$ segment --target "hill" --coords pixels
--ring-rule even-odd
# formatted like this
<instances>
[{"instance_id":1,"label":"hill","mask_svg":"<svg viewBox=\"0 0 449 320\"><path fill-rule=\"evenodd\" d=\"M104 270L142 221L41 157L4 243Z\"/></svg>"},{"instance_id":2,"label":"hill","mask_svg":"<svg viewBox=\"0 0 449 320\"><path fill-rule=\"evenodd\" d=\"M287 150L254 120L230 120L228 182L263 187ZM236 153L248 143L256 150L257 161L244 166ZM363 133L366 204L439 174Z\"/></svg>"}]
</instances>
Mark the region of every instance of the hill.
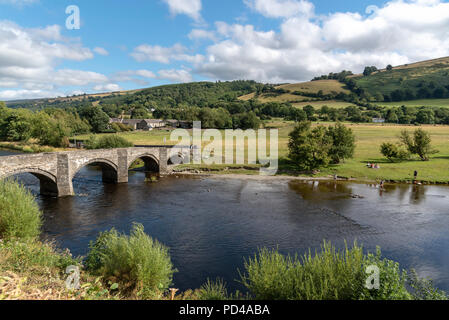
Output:
<instances>
[{"instance_id":1,"label":"hill","mask_svg":"<svg viewBox=\"0 0 449 320\"><path fill-rule=\"evenodd\" d=\"M402 101L424 99L436 99L449 98L449 57L447 57L394 67L390 70L384 69L374 72L367 76L361 75L350 76L351 79L355 81L356 85L363 90L362 93L370 100L380 102Z\"/></svg>"},{"instance_id":2,"label":"hill","mask_svg":"<svg viewBox=\"0 0 449 320\"><path fill-rule=\"evenodd\" d=\"M351 94L351 91L342 83L337 80L320 80L300 83L288 84L284 84L274 87L268 92L257 93L255 92L239 97L239 100L246 101L254 99L262 103L274 102L281 103L290 103L294 106L301 108L307 105L311 105L317 108L319 108L325 105L329 107L338 108L343 108L349 106L353 106L354 104L344 101L346 96Z\"/></svg>"},{"instance_id":3,"label":"hill","mask_svg":"<svg viewBox=\"0 0 449 320\"><path fill-rule=\"evenodd\" d=\"M36 110L49 107L58 108L79 108L91 104L96 105L100 105L107 109L116 108L132 109L136 107L142 107L146 108L157 107L163 108L170 107L177 107L181 105L197 106L201 107L222 101L234 101L240 96L256 91L258 87L265 86L254 81L233 81L231 82L200 82L159 86L145 89L105 93L88 94L66 97L39 99L25 100L7 101L6 105L11 108L24 108Z\"/></svg>"}]
</instances>

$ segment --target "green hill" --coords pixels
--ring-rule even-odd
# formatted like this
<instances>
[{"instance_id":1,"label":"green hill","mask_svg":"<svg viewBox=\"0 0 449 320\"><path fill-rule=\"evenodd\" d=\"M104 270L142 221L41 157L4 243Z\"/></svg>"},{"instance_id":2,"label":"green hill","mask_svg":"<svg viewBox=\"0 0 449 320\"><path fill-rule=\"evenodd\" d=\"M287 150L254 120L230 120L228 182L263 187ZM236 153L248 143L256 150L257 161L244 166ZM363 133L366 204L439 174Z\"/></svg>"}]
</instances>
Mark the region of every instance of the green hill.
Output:
<instances>
[{"instance_id":1,"label":"green hill","mask_svg":"<svg viewBox=\"0 0 449 320\"><path fill-rule=\"evenodd\" d=\"M442 99L449 98L449 57L431 60L395 67L390 70L382 69L367 76L361 75L351 76L350 78L354 80L357 86L363 90L361 95L365 95L368 100L379 102L384 102L405 101L423 99Z\"/></svg>"}]
</instances>

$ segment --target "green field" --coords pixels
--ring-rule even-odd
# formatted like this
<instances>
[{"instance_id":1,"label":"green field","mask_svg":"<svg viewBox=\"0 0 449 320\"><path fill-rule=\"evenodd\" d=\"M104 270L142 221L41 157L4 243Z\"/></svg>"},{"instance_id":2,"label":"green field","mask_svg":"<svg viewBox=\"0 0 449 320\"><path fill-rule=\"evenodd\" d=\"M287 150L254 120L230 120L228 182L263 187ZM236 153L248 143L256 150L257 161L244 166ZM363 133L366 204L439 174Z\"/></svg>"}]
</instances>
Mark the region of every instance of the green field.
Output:
<instances>
[{"instance_id":1,"label":"green field","mask_svg":"<svg viewBox=\"0 0 449 320\"><path fill-rule=\"evenodd\" d=\"M449 99L424 99L420 100L405 101L397 102L383 102L375 103L382 106L397 107L403 106L418 107L423 107L421 106L430 107L449 107Z\"/></svg>"},{"instance_id":2,"label":"green field","mask_svg":"<svg viewBox=\"0 0 449 320\"><path fill-rule=\"evenodd\" d=\"M319 109L324 106L327 106L331 108L340 109L345 108L349 106L357 106L354 104L349 102L330 100L326 101L315 101L307 102L293 103L293 107L294 106L298 108L302 108L308 105L312 105L315 109Z\"/></svg>"},{"instance_id":3,"label":"green field","mask_svg":"<svg viewBox=\"0 0 449 320\"><path fill-rule=\"evenodd\" d=\"M354 159L349 160L341 164L324 169L316 176L329 176L335 174L344 177L362 180L389 180L401 182L413 180L413 171L418 170L420 181L434 183L449 183L449 126L422 126L422 128L430 132L433 142L433 146L441 152L431 156L431 160L427 162L416 160L407 161L400 163L390 163L379 153L380 145L384 142L395 142L402 129L415 130L416 126L405 126L370 124L347 124L355 133L357 146ZM280 174L295 174L291 165L288 161L288 135L294 127L294 123L286 121L279 120L267 122L266 128L279 128ZM156 131L149 132L136 132L119 134L135 144L163 145L165 137L168 145L176 144L176 141L170 141L170 131ZM365 166L368 162L380 164L381 170L370 169ZM84 139L88 136L79 136L78 139ZM215 170L221 166L213 166ZM255 171L245 173L255 174Z\"/></svg>"}]
</instances>

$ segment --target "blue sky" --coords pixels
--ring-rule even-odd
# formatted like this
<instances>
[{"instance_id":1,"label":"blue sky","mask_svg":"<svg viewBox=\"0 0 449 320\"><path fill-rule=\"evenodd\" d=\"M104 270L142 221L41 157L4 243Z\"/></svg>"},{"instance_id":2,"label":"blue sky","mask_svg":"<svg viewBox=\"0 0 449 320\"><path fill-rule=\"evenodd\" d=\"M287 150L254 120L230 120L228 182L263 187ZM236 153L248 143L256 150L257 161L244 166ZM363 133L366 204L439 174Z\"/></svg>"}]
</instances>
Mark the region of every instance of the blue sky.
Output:
<instances>
[{"instance_id":1,"label":"blue sky","mask_svg":"<svg viewBox=\"0 0 449 320\"><path fill-rule=\"evenodd\" d=\"M253 79L258 81L275 83L306 81L317 75L348 69L359 73L366 64L381 67L449 55L449 3L437 0L397 0L387 1L365 0L314 0L135 0L121 1L99 0L0 0L0 99L6 100L41 97L62 96L74 94L134 89L170 83L209 80ZM76 5L80 11L80 30L66 29L66 7Z\"/></svg>"}]
</instances>

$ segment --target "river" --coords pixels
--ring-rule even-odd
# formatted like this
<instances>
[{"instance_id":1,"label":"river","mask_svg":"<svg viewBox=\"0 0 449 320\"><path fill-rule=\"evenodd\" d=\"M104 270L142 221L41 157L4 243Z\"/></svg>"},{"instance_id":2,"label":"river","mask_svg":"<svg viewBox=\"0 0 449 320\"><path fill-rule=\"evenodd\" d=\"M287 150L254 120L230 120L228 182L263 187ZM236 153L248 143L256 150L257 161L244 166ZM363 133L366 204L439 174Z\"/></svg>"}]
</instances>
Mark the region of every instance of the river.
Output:
<instances>
[{"instance_id":1,"label":"river","mask_svg":"<svg viewBox=\"0 0 449 320\"><path fill-rule=\"evenodd\" d=\"M75 197L56 199L37 196L37 200L44 213L44 237L56 240L60 248L69 248L74 255L83 255L87 253L89 241L94 240L98 233L113 227L128 234L133 222L143 223L147 233L169 247L173 263L179 271L174 278L175 287L182 289L197 288L209 278L223 277L231 289L241 289L235 281L238 277L238 269L242 270L244 258L252 256L259 247L279 248L282 253L303 254L310 248L317 250L325 239L343 248L345 239L350 243L356 240L372 253L380 245L385 256L400 262L402 268L415 268L421 276L432 278L438 288L449 291L449 186L437 186L387 185L383 191L375 185L334 181L307 182L278 180L226 179L214 177L167 177L155 182L146 182L144 173L130 172L129 184L109 185L101 183L101 171L94 167L86 167L74 178ZM33 192L38 193L39 188L37 179L27 174L19 177ZM12 154L0 150L0 155Z\"/></svg>"}]
</instances>

